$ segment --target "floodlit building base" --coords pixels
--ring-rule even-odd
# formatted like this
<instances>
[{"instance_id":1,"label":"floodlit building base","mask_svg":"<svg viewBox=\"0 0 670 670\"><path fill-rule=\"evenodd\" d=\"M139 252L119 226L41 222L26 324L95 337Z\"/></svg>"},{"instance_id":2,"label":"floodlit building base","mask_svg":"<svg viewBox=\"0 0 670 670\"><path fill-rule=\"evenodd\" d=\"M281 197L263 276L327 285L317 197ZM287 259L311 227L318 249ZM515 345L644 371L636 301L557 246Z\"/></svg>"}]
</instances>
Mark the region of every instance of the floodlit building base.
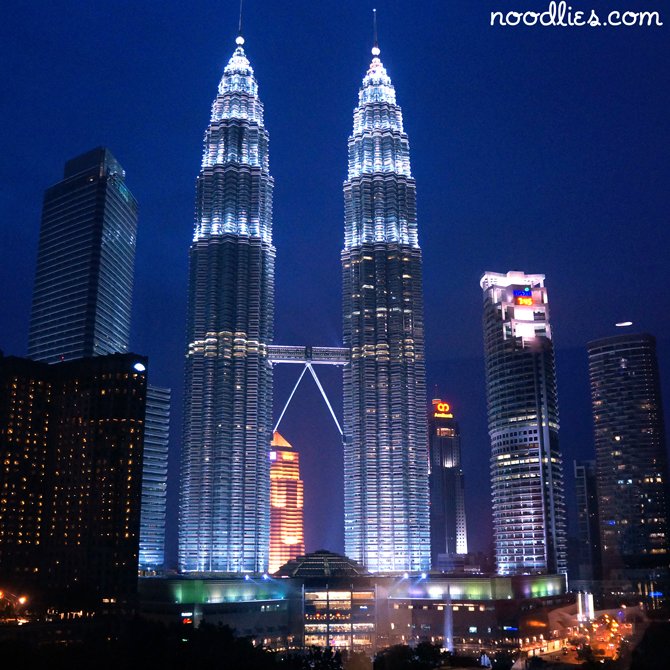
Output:
<instances>
[{"instance_id":1,"label":"floodlit building base","mask_svg":"<svg viewBox=\"0 0 670 670\"><path fill-rule=\"evenodd\" d=\"M255 576L222 578L142 578L139 587L142 615L168 623L197 626L202 622L230 626L238 635L250 637L257 643L272 649L318 646L353 649L370 653L395 644L412 644L422 641L437 643L448 649L473 652L519 648L525 640L533 637L549 639L554 635L549 623L549 611L575 601L575 594L567 594L563 575L489 576L419 574L387 576L348 573L346 566L316 571L311 563L310 570L297 568L290 577ZM334 557L328 552L315 552L321 556Z\"/></svg>"}]
</instances>

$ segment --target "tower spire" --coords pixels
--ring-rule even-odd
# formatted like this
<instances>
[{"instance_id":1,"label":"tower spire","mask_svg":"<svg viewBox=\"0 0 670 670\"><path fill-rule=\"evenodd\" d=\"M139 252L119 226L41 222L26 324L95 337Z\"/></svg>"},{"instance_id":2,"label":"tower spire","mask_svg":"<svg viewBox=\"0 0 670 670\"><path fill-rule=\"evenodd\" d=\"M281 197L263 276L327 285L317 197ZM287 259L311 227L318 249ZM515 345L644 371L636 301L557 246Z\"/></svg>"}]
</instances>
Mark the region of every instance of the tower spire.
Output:
<instances>
[{"instance_id":1,"label":"tower spire","mask_svg":"<svg viewBox=\"0 0 670 670\"><path fill-rule=\"evenodd\" d=\"M373 10L373 42L372 55L376 57L380 55L380 51L378 43L377 22L377 11L375 7Z\"/></svg>"},{"instance_id":2,"label":"tower spire","mask_svg":"<svg viewBox=\"0 0 670 670\"><path fill-rule=\"evenodd\" d=\"M244 39L242 31L243 6L243 0L240 0L239 14L238 29L238 35L236 39L236 44L241 47L244 43Z\"/></svg>"}]
</instances>

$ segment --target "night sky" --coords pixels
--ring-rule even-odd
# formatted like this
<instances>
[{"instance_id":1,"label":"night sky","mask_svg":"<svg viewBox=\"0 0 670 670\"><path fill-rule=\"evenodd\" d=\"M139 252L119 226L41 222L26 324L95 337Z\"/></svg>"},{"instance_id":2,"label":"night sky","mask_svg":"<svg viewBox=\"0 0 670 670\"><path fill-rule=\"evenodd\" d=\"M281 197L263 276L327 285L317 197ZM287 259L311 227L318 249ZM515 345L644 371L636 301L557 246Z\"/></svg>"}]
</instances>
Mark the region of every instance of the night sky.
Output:
<instances>
[{"instance_id":1,"label":"night sky","mask_svg":"<svg viewBox=\"0 0 670 670\"><path fill-rule=\"evenodd\" d=\"M343 181L346 176L347 146L359 84L370 62L372 6L378 8L381 57L395 85L410 140L413 175L417 182L419 237L423 249L429 397L437 384L441 396L450 401L461 424L471 547L484 551L491 543L480 280L483 271L546 273L557 358L562 446L570 488L573 457L591 457L593 446L585 343L615 333L614 322L627 319L658 337L666 400L670 397L670 295L667 286L670 162L670 9L653 0L573 0L575 8L665 9L667 26L651 28L490 28L490 10L547 9L545 0L313 1L248 0L245 11L245 48L256 74L270 137L270 168L274 179L274 239L277 250L276 343L341 345L340 251L343 243ZM173 387L168 553L174 560L188 256L193 224L194 183L200 164L203 136L221 73L233 50L237 27L238 1L5 1L0 29L1 116L0 161L0 347L8 354L25 355L43 191L61 178L64 161L96 146L107 145L127 171L127 184L141 205L131 348L150 357L150 382ZM339 435L312 380L307 375L282 423L281 432L301 453L305 489L307 549L343 550L342 453ZM274 409L277 417L301 368L277 366ZM340 370L317 368L340 416Z\"/></svg>"}]
</instances>

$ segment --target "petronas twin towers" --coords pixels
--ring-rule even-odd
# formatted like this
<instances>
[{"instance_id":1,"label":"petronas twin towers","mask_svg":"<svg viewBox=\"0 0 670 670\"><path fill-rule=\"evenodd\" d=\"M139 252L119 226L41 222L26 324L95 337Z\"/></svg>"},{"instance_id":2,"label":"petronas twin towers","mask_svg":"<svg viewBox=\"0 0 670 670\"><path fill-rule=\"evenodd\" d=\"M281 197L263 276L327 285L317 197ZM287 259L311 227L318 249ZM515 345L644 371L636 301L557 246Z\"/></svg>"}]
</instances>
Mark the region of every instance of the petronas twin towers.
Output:
<instances>
[{"instance_id":1,"label":"petronas twin towers","mask_svg":"<svg viewBox=\"0 0 670 670\"><path fill-rule=\"evenodd\" d=\"M197 179L194 238L191 246L179 532L179 561L182 572L260 572L267 569L269 553L269 453L272 436L274 287L275 249L272 244L272 178L269 173L268 138L254 73L238 36L237 47L223 73L205 137L201 171ZM415 183L410 172L409 146L395 92L375 45L372 62L363 80L349 144L348 174L345 183L345 244L342 252L344 345L349 352L344 371L344 433L345 553L375 572L426 570L430 560L427 442L421 253L417 237Z\"/></svg>"}]
</instances>

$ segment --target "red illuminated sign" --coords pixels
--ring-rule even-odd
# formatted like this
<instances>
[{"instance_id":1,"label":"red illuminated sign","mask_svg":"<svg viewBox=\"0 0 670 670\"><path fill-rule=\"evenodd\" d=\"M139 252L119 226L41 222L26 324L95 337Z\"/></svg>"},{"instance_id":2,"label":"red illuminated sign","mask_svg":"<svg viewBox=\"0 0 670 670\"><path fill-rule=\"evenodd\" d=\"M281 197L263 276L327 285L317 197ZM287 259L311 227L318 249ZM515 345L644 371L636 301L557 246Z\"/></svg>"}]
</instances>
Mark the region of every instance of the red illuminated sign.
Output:
<instances>
[{"instance_id":1,"label":"red illuminated sign","mask_svg":"<svg viewBox=\"0 0 670 670\"><path fill-rule=\"evenodd\" d=\"M531 306L533 305L533 301L532 297L517 296L515 299L515 303L518 305L525 306Z\"/></svg>"},{"instance_id":2,"label":"red illuminated sign","mask_svg":"<svg viewBox=\"0 0 670 670\"><path fill-rule=\"evenodd\" d=\"M451 413L451 407L449 403L444 402L439 400L433 402L434 410L434 417L439 418L453 418L453 413Z\"/></svg>"}]
</instances>

